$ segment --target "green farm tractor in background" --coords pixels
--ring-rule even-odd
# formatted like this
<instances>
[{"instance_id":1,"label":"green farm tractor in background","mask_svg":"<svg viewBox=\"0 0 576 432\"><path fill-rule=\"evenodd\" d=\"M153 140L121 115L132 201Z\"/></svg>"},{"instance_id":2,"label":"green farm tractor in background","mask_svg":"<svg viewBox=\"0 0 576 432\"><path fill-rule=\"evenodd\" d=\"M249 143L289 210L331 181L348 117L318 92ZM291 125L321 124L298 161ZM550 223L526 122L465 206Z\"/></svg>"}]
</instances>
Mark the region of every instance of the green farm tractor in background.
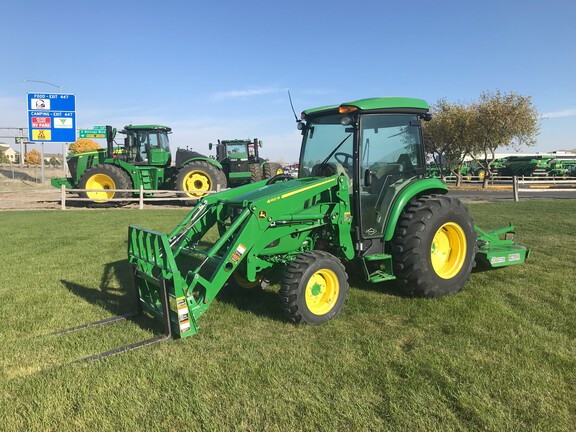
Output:
<instances>
[{"instance_id":1,"label":"green farm tractor in background","mask_svg":"<svg viewBox=\"0 0 576 432\"><path fill-rule=\"evenodd\" d=\"M216 146L216 159L221 165L226 176L229 186L233 187L270 178L283 172L281 164L267 161L259 156L259 148L262 147L262 142L257 139L252 140L246 139L237 139L235 140L218 140ZM214 146L211 142L208 149L212 150Z\"/></svg>"},{"instance_id":2,"label":"green farm tractor in background","mask_svg":"<svg viewBox=\"0 0 576 432\"><path fill-rule=\"evenodd\" d=\"M357 271L370 283L393 281L410 296L439 297L462 290L477 260L494 268L523 263L529 254L527 248L516 243L513 225L488 233L475 226L465 206L457 199L449 197L445 182L425 176L425 156L420 122L430 120L429 106L424 100L408 98L373 98L305 110L297 124L303 135L297 179L284 174L203 197L175 229L168 235L133 226L128 230L128 254L140 307L165 322L168 332L177 337L187 337L197 332L199 320L224 286L257 287L265 281L279 284L281 306L288 320L294 323L317 324L337 316L344 306L348 295L348 269ZM212 228L218 231L217 240L209 243L203 239Z\"/></svg>"},{"instance_id":3,"label":"green farm tractor in background","mask_svg":"<svg viewBox=\"0 0 576 432\"><path fill-rule=\"evenodd\" d=\"M183 149L177 149L175 165L173 164L168 138L171 128L160 125L129 125L119 132L126 135L123 146L115 146L114 139L117 131L110 126L106 126L107 148L88 151L68 156L67 161L70 177L66 178L53 178L50 183L59 189L62 185L70 189L89 189L78 193L80 197L88 200L92 207L106 207L123 204L122 200L110 201L114 199L124 199L134 195L128 191L141 188L145 190L172 190L181 191L181 197L200 198L211 192L227 186L226 178L220 164L215 160L194 151Z\"/></svg>"}]
</instances>

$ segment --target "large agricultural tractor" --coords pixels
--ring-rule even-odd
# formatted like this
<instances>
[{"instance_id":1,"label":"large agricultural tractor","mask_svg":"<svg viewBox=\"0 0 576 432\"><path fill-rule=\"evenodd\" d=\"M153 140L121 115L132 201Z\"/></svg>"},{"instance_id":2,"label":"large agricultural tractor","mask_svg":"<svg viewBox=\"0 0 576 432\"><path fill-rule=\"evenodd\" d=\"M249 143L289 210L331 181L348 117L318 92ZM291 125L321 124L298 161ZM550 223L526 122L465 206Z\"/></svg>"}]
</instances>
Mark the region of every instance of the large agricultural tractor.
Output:
<instances>
[{"instance_id":1,"label":"large agricultural tractor","mask_svg":"<svg viewBox=\"0 0 576 432\"><path fill-rule=\"evenodd\" d=\"M284 173L279 163L269 162L259 156L259 149L262 145L261 141L257 139L252 140L244 139L236 139L234 140L219 140L215 146L216 150L216 159L222 166L228 182L231 187L270 178L276 175ZM211 151L214 146L211 142L209 148Z\"/></svg>"},{"instance_id":2,"label":"large agricultural tractor","mask_svg":"<svg viewBox=\"0 0 576 432\"><path fill-rule=\"evenodd\" d=\"M440 179L425 178L425 157L420 122L430 120L429 105L423 100L408 98L374 98L305 110L297 124L303 135L297 180L283 175L203 197L178 226L168 235L133 226L128 230L128 254L140 307L165 323L169 336L186 337L198 332L198 322L225 284L243 287L258 287L264 280L280 284L281 307L290 322L317 324L337 316L344 306L348 295L347 268L358 270L368 282L381 283L394 280L407 294L424 297L439 297L462 290L477 260L492 268L522 263L529 255L527 248L516 243L513 224L490 233L477 228L460 200L447 196L447 186ZM206 242L203 238L214 227L218 232L216 242Z\"/></svg>"},{"instance_id":3,"label":"large agricultural tractor","mask_svg":"<svg viewBox=\"0 0 576 432\"><path fill-rule=\"evenodd\" d=\"M59 188L63 185L71 189L88 189L79 193L80 197L88 200L92 207L106 207L123 204L118 199L128 198L132 194L126 190L136 190L142 187L145 191L163 189L181 191L182 197L197 198L205 196L210 192L227 186L226 179L221 166L217 161L194 151L185 149L177 149L175 165L173 165L168 136L172 128L159 125L129 125L119 132L125 134L124 145L120 147L114 147L115 130L110 126L106 126L107 148L88 151L72 155L67 158L70 175L68 178L53 178L50 184Z\"/></svg>"}]
</instances>

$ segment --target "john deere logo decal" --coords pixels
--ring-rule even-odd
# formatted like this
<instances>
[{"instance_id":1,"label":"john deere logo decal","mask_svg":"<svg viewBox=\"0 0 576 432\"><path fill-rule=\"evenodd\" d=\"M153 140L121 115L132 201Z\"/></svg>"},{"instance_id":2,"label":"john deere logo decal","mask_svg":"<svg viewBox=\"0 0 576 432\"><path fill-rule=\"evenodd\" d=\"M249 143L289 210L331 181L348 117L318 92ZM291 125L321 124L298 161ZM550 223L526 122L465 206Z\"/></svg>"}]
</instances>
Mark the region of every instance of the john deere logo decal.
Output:
<instances>
[{"instance_id":1,"label":"john deere logo decal","mask_svg":"<svg viewBox=\"0 0 576 432\"><path fill-rule=\"evenodd\" d=\"M258 214L258 217L264 219L265 219L267 214L266 211L262 210L260 210Z\"/></svg>"}]
</instances>

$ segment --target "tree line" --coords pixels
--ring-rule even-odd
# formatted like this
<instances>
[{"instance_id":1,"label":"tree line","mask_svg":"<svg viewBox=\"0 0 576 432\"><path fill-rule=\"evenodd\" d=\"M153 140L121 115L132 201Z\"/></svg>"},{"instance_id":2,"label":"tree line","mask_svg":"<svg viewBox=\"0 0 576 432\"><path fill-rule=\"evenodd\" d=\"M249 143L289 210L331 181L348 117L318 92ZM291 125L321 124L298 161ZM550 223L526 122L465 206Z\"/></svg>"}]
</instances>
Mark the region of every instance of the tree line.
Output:
<instances>
[{"instance_id":1,"label":"tree line","mask_svg":"<svg viewBox=\"0 0 576 432\"><path fill-rule=\"evenodd\" d=\"M427 151L440 171L442 177L451 173L457 176L459 184L461 180L460 172L465 158L470 157L482 167L487 174L483 181L486 187L491 172L490 168L496 159L495 154L497 149L508 147L518 149L522 146L534 146L540 127L540 115L532 103L531 97L512 92L508 93L496 92L483 92L477 101L467 103L457 102L449 102L445 99L440 99L432 106L433 120L425 123L423 128L424 140Z\"/></svg>"}]
</instances>

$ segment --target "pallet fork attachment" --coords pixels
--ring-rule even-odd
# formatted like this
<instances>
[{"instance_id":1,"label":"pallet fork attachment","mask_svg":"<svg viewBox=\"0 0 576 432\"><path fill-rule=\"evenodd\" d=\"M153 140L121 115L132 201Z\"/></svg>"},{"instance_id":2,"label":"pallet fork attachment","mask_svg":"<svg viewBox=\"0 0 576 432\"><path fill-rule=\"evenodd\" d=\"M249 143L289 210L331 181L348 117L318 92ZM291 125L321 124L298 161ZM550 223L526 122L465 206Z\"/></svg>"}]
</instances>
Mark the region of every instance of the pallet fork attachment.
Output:
<instances>
[{"instance_id":1,"label":"pallet fork attachment","mask_svg":"<svg viewBox=\"0 0 576 432\"><path fill-rule=\"evenodd\" d=\"M134 350L160 342L172 338L172 328L168 319L164 319L164 332L151 338L130 344L107 351L95 354L76 360L71 363L80 363L89 362L95 360L99 360L128 351ZM124 320L134 317L142 313L141 303L138 294L134 273L133 274L134 278L133 291L137 301L137 310L104 319L57 331L51 333L48 335L58 335L70 333L92 327L98 327ZM169 299L168 290L164 279L160 285L160 298L162 306L164 310L164 317L169 317Z\"/></svg>"}]
</instances>

